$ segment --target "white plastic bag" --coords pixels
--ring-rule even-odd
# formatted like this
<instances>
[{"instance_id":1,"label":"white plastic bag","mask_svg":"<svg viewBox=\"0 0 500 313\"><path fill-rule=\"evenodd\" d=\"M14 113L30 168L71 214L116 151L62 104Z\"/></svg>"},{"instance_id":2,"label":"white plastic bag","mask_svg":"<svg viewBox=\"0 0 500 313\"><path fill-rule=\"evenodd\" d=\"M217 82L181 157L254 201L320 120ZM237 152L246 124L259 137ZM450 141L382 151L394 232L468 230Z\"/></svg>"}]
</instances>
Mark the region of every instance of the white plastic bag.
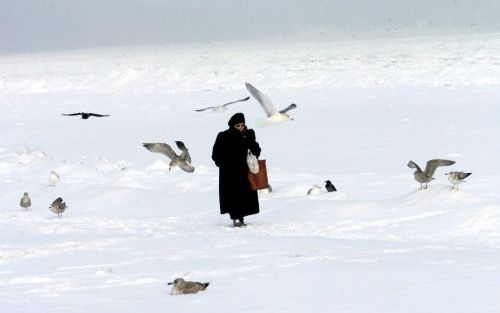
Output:
<instances>
[{"instance_id":1,"label":"white plastic bag","mask_svg":"<svg viewBox=\"0 0 500 313\"><path fill-rule=\"evenodd\" d=\"M250 152L251 151L248 151L247 158L247 162L249 170L252 174L258 174L259 172L259 165L257 157Z\"/></svg>"}]
</instances>

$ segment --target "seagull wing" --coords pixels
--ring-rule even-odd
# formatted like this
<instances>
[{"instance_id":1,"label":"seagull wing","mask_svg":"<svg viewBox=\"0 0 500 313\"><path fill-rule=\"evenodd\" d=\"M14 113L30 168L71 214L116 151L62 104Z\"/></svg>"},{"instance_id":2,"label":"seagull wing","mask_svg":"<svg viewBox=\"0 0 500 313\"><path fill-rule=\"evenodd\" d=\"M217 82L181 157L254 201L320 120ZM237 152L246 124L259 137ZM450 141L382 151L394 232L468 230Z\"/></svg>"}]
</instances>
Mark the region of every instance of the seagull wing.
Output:
<instances>
[{"instance_id":1,"label":"seagull wing","mask_svg":"<svg viewBox=\"0 0 500 313\"><path fill-rule=\"evenodd\" d=\"M179 158L186 161L190 164L191 162L191 158L187 148L186 147L182 141L175 141L175 142L177 146L182 152Z\"/></svg>"},{"instance_id":2,"label":"seagull wing","mask_svg":"<svg viewBox=\"0 0 500 313\"><path fill-rule=\"evenodd\" d=\"M186 294L192 294L205 289L209 285L196 282L185 282L184 286L183 287L183 293Z\"/></svg>"},{"instance_id":3,"label":"seagull wing","mask_svg":"<svg viewBox=\"0 0 500 313\"><path fill-rule=\"evenodd\" d=\"M248 101L250 98L251 97L248 97L234 101L223 104L220 106L224 106L224 107L229 105L232 104L240 102Z\"/></svg>"},{"instance_id":4,"label":"seagull wing","mask_svg":"<svg viewBox=\"0 0 500 313\"><path fill-rule=\"evenodd\" d=\"M183 150L187 150L186 146L185 145L182 141L175 141L176 144L179 149Z\"/></svg>"},{"instance_id":5,"label":"seagull wing","mask_svg":"<svg viewBox=\"0 0 500 313\"><path fill-rule=\"evenodd\" d=\"M471 175L473 173L464 173L462 172L460 176L461 179L464 179Z\"/></svg>"},{"instance_id":6,"label":"seagull wing","mask_svg":"<svg viewBox=\"0 0 500 313\"><path fill-rule=\"evenodd\" d=\"M61 115L65 116L75 116L84 114L80 112L78 113L64 114Z\"/></svg>"},{"instance_id":7,"label":"seagull wing","mask_svg":"<svg viewBox=\"0 0 500 313\"><path fill-rule=\"evenodd\" d=\"M110 115L106 115L94 113L88 113L89 116L102 117L106 117Z\"/></svg>"},{"instance_id":8,"label":"seagull wing","mask_svg":"<svg viewBox=\"0 0 500 313\"><path fill-rule=\"evenodd\" d=\"M472 173L459 172L455 172L458 179L463 180L472 174Z\"/></svg>"},{"instance_id":9,"label":"seagull wing","mask_svg":"<svg viewBox=\"0 0 500 313\"><path fill-rule=\"evenodd\" d=\"M432 177L433 176L436 169L441 166L447 166L451 165L455 163L455 161L439 159L432 159L434 160L429 160L426 165L424 172L428 177Z\"/></svg>"},{"instance_id":10,"label":"seagull wing","mask_svg":"<svg viewBox=\"0 0 500 313\"><path fill-rule=\"evenodd\" d=\"M195 111L200 112L202 112L209 109L216 108L213 106L209 107L208 107L200 109L195 109Z\"/></svg>"},{"instance_id":11,"label":"seagull wing","mask_svg":"<svg viewBox=\"0 0 500 313\"><path fill-rule=\"evenodd\" d=\"M283 113L283 114L291 110L296 108L297 106L297 105L293 103L291 104L287 107L284 109L280 111L279 112L279 113Z\"/></svg>"},{"instance_id":12,"label":"seagull wing","mask_svg":"<svg viewBox=\"0 0 500 313\"><path fill-rule=\"evenodd\" d=\"M247 83L246 82L246 87L247 89L254 98L259 102L266 113L268 117L269 117L276 113L274 106L271 101L268 97L253 86L251 84Z\"/></svg>"},{"instance_id":13,"label":"seagull wing","mask_svg":"<svg viewBox=\"0 0 500 313\"><path fill-rule=\"evenodd\" d=\"M59 197L53 201L51 205L52 206L54 206L59 203L63 203L63 199Z\"/></svg>"},{"instance_id":14,"label":"seagull wing","mask_svg":"<svg viewBox=\"0 0 500 313\"><path fill-rule=\"evenodd\" d=\"M159 153L163 154L172 160L178 157L176 153L174 151L168 144L164 143L143 143L143 146L150 151L155 153Z\"/></svg>"},{"instance_id":15,"label":"seagull wing","mask_svg":"<svg viewBox=\"0 0 500 313\"><path fill-rule=\"evenodd\" d=\"M415 168L418 172L422 172L421 168L414 162L410 160L407 165L410 168Z\"/></svg>"},{"instance_id":16,"label":"seagull wing","mask_svg":"<svg viewBox=\"0 0 500 313\"><path fill-rule=\"evenodd\" d=\"M178 165L179 167L186 172L190 173L194 172L195 168L186 161L182 160L178 163Z\"/></svg>"}]
</instances>

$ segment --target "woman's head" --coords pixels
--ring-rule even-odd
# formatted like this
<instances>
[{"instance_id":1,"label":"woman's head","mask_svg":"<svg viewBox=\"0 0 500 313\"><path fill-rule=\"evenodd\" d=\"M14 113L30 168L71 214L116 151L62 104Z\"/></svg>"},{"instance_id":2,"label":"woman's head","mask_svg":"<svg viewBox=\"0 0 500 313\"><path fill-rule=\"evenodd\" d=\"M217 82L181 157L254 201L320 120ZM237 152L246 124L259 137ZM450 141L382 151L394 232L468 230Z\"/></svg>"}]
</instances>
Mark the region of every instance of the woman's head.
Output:
<instances>
[{"instance_id":1,"label":"woman's head","mask_svg":"<svg viewBox=\"0 0 500 313\"><path fill-rule=\"evenodd\" d=\"M237 113L233 115L228 122L229 127L233 127L238 130L242 132L245 128L245 118L243 113Z\"/></svg>"}]
</instances>

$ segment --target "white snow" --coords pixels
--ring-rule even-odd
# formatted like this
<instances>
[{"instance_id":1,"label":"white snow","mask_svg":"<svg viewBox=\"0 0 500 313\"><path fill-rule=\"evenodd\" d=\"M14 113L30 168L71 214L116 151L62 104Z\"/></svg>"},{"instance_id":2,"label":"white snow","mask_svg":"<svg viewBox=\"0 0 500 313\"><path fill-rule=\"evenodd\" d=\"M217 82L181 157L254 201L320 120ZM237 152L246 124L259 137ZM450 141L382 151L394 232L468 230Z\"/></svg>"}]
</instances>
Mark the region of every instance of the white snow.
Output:
<instances>
[{"instance_id":1,"label":"white snow","mask_svg":"<svg viewBox=\"0 0 500 313\"><path fill-rule=\"evenodd\" d=\"M357 312L465 312L500 312L500 196L498 192L500 144L500 34L474 36L284 44L242 43L162 47L132 47L0 56L0 274L0 312ZM225 129L230 115L244 111L248 125L254 128L265 158L273 193L260 192L261 214L247 217L248 227L232 229L229 217L218 213L218 171L211 159L211 148L218 132ZM259 123L265 115L255 99L229 106L223 113L193 111L197 108L216 105L247 96L244 83L249 81L282 107L294 102L299 106L291 112L295 120L269 125ZM189 149L196 169L191 175L175 168L168 172L168 159L143 149L142 142L173 142L181 139ZM422 191L406 164L410 159L422 166L431 158L455 159L456 165L438 169L428 189ZM196 295L170 296L168 282L177 277L211 283L207 290ZM473 173L455 192L444 173L454 169ZM330 179L339 191L306 196L310 187ZM47 208L59 195L69 205L61 220ZM104 113L112 116L85 120L60 114L85 111ZM26 190L33 201L30 211L19 208L19 201ZM52 187L47 178L54 169L62 179Z\"/></svg>"}]
</instances>

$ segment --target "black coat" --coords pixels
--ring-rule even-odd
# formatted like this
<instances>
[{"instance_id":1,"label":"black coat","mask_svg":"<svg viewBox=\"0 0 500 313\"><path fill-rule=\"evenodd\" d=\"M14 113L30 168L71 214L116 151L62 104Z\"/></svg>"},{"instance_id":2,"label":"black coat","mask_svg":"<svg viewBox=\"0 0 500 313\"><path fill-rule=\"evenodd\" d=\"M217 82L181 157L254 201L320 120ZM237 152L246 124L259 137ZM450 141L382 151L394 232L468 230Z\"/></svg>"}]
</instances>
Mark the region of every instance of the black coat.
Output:
<instances>
[{"instance_id":1,"label":"black coat","mask_svg":"<svg viewBox=\"0 0 500 313\"><path fill-rule=\"evenodd\" d=\"M248 215L259 213L258 192L251 189L248 180L248 166L246 160L248 149L256 156L260 156L261 149L255 139L255 132L251 129L241 132L231 126L228 130L219 133L213 147L212 158L219 169L219 190L220 212L222 214L229 213L232 219L241 218Z\"/></svg>"}]
</instances>

